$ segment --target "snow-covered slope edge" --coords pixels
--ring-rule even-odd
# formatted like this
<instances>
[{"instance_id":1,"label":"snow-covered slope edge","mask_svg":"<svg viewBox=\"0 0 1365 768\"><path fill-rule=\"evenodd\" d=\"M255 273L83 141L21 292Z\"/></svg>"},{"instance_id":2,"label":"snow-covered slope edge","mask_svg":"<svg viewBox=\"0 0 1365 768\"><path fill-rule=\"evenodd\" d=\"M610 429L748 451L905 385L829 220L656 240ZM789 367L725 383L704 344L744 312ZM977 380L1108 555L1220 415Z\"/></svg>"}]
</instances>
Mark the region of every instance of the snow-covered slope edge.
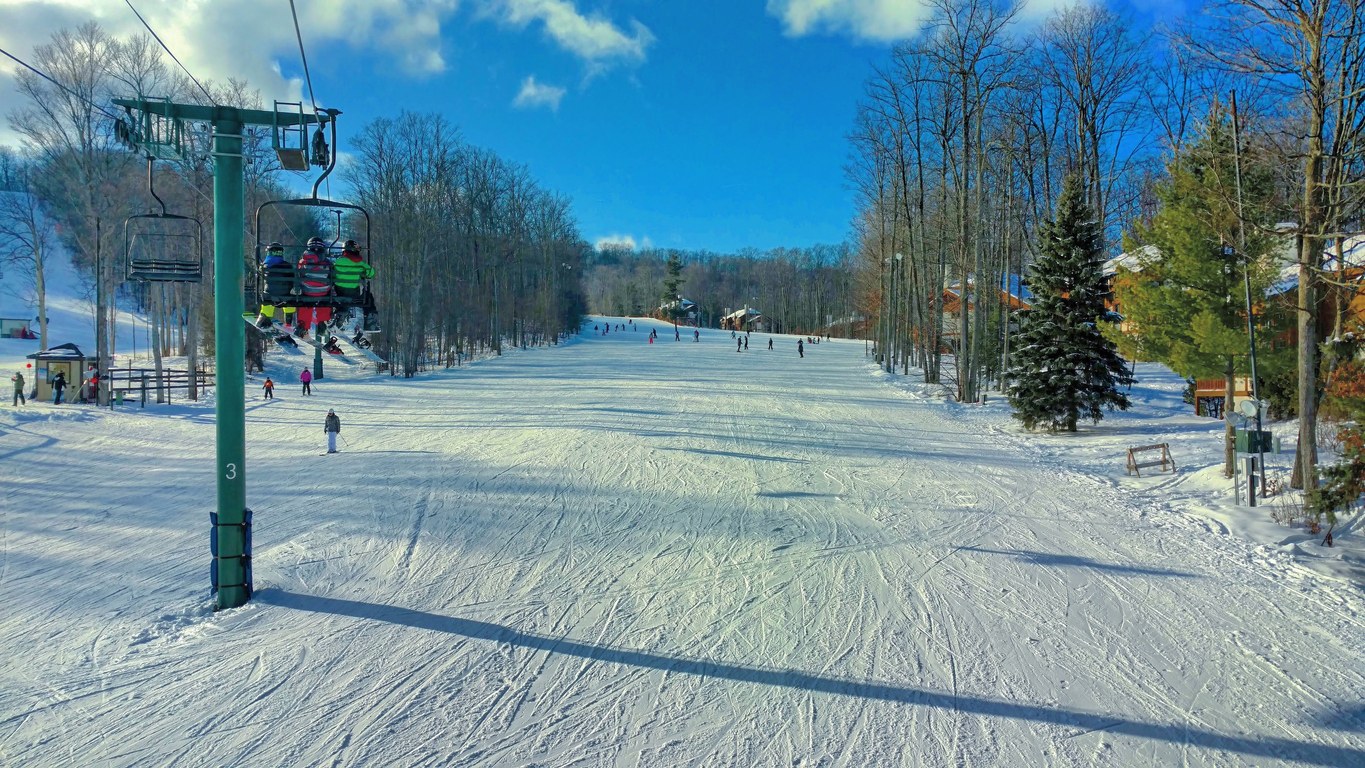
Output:
<instances>
[{"instance_id":1,"label":"snow-covered slope edge","mask_svg":"<svg viewBox=\"0 0 1365 768\"><path fill-rule=\"evenodd\" d=\"M1081 475L1111 489L1154 513L1193 517L1190 523L1215 532L1241 537L1255 544L1256 561L1270 571L1282 573L1307 572L1365 587L1365 515L1343 516L1334 532L1334 547L1321 546L1322 534L1311 534L1298 522L1288 526L1273 520L1301 501L1301 494L1292 491L1260 500L1256 508L1234 502L1233 482L1223 476L1223 422L1194 415L1192 406L1181 401L1185 382L1161 364L1138 364L1128 411L1108 413L1098 425L1083 423L1076 434L1029 433L1011 417L1008 404L998 392L991 392L985 405L964 405L953 402L944 387L926 385L913 369L909 377L888 375L873 363L867 369L911 398L940 399L969 429L995 435L1035 461L1055 469ZM1126 448L1167 442L1177 466L1175 473L1147 470L1141 478L1126 473ZM1288 486L1297 432L1296 420L1265 425L1279 438L1285 453L1267 456L1268 477Z\"/></svg>"}]
</instances>

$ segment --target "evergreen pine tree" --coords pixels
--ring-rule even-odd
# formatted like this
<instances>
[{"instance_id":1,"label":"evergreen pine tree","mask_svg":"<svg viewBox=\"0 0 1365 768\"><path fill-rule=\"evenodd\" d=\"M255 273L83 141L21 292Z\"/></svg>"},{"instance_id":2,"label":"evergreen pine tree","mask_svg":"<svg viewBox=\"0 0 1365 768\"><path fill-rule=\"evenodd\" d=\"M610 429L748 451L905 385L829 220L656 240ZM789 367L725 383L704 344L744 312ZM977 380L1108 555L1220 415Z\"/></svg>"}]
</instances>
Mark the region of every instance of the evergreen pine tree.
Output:
<instances>
[{"instance_id":1,"label":"evergreen pine tree","mask_svg":"<svg viewBox=\"0 0 1365 768\"><path fill-rule=\"evenodd\" d=\"M670 253L666 265L667 274L664 280L664 291L662 297L663 303L667 310L668 318L676 325L678 316L681 311L681 297L679 293L679 287L682 282L683 264L676 251Z\"/></svg>"},{"instance_id":2,"label":"evergreen pine tree","mask_svg":"<svg viewBox=\"0 0 1365 768\"><path fill-rule=\"evenodd\" d=\"M1166 177L1153 186L1160 207L1147 226L1136 224L1128 246L1138 257L1133 269L1120 268L1113 285L1125 326L1106 328L1106 333L1130 358L1163 363L1183 378L1224 380L1225 399L1235 391L1235 376L1249 373L1249 344L1246 313L1248 287L1258 326L1258 374L1263 376L1294 369L1293 349L1273 350L1273 339L1293 322L1275 303L1267 300L1266 290L1278 279L1278 269L1270 255L1275 241L1262 232L1275 218L1271 207L1275 188L1271 169L1254 163L1244 163L1242 183L1245 216L1262 227L1247 226L1245 245L1239 249L1225 249L1222 244L1239 242L1239 217L1234 195L1233 137L1228 113L1216 107L1209 114L1197 139L1167 161ZM1225 408L1225 475L1234 476L1234 425L1230 406Z\"/></svg>"},{"instance_id":3,"label":"evergreen pine tree","mask_svg":"<svg viewBox=\"0 0 1365 768\"><path fill-rule=\"evenodd\" d=\"M1099 231L1090 208L1083 202L1081 185L1074 176L1067 179L1057 205L1055 220L1044 225L1040 236L1040 258L1030 266L1029 286L1037 301L1025 314L1006 394L1015 413L1026 428L1075 431L1081 416L1097 422L1103 417L1103 409L1126 409L1130 401L1118 388L1133 381L1114 344L1103 336L1097 322L1103 318L1108 288L1104 275Z\"/></svg>"}]
</instances>

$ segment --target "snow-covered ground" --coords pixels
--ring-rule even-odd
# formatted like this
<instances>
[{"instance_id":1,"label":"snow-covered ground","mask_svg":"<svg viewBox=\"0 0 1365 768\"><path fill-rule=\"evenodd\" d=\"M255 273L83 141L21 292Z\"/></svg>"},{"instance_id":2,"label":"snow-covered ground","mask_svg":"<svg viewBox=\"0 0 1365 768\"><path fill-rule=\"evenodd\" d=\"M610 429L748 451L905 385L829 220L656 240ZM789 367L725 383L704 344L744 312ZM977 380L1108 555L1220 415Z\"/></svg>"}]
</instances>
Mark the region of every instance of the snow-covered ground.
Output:
<instances>
[{"instance_id":1,"label":"snow-covered ground","mask_svg":"<svg viewBox=\"0 0 1365 768\"><path fill-rule=\"evenodd\" d=\"M645 325L404 381L333 362L309 399L294 384L303 354L275 353L268 361L279 399L265 403L248 387L248 500L255 513L255 601L218 615L207 610L208 512L213 509L213 414L205 404L102 411L80 406L0 408L0 763L19 765L772 766L965 765L1365 765L1365 606L1358 581L1321 578L1297 565L1299 557L1188 511L1182 493L1218 511L1214 483L1184 468L1212 423L1139 409L1072 438L1021 435L999 406L956 407L870 369L859 341L810 345L799 359L793 337L757 335L741 354L726 331L676 343L665 328L651 346ZM1182 472L1128 481L1113 450L1132 428L1141 443L1169 433ZM344 453L320 457L326 408L341 415Z\"/></svg>"},{"instance_id":2,"label":"snow-covered ground","mask_svg":"<svg viewBox=\"0 0 1365 768\"><path fill-rule=\"evenodd\" d=\"M987 404L959 406L946 399L947 388L922 385L922 376L913 370L910 377L888 376L870 364L867 370L910 396L934 398L972 430L993 436L1061 472L1075 471L1109 485L1150 509L1190 513L1206 519L1201 524L1213 531L1242 537L1258 544L1256 557L1273 570L1306 571L1365 589L1365 514L1341 515L1334 531L1334 547L1321 546L1327 526L1315 535L1305 527L1301 511L1302 494L1288 489L1297 438L1298 420L1264 424L1281 442L1283 454L1266 454L1267 482L1283 491L1258 501L1256 509L1246 505L1246 476L1239 472L1240 500L1234 493L1233 481L1224 476L1224 422L1194 415L1192 406L1181 401L1186 382L1160 364L1139 364L1136 368L1137 382L1128 392L1133 405L1126 411L1109 413L1098 426L1082 422L1076 434L1029 434L1011 418L1009 406L997 392L990 392ZM1167 442L1177 471L1164 473L1160 468L1141 469L1138 477L1126 472L1126 448ZM1325 449L1319 453L1323 463L1336 459ZM1141 460L1160 458L1152 454L1141 454Z\"/></svg>"}]
</instances>

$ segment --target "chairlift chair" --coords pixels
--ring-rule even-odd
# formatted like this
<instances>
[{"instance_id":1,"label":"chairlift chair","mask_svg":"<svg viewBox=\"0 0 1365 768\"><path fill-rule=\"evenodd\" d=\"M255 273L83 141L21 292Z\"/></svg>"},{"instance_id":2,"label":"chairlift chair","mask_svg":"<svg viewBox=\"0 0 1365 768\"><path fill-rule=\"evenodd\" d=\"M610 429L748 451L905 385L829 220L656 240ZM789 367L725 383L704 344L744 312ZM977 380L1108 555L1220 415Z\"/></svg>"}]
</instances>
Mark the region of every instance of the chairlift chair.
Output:
<instances>
[{"instance_id":1,"label":"chairlift chair","mask_svg":"<svg viewBox=\"0 0 1365 768\"><path fill-rule=\"evenodd\" d=\"M161 208L161 212L129 216L124 223L124 250L127 260L127 280L143 282L178 282L197 283L203 280L203 226L199 219L167 212L165 203L155 192L153 180L153 156L148 154L148 189Z\"/></svg>"},{"instance_id":2,"label":"chairlift chair","mask_svg":"<svg viewBox=\"0 0 1365 768\"><path fill-rule=\"evenodd\" d=\"M272 283L278 285L286 281L268 280L265 259L268 243L262 223L264 214L273 209L277 212L283 207L320 208L336 214L337 230L328 254L330 261L337 255L336 244L344 239L342 230L343 216L349 212L364 217L364 240L357 243L364 263L371 263L371 216L362 206L321 198L317 192L336 164L336 118L338 110L321 110L319 123L330 123L331 143L322 142L328 153L325 171L313 184L311 196L306 198L267 201L258 208L255 214L257 275L255 281L258 301L261 305L288 306L306 308L331 308L338 311L364 306L369 287L365 284L357 297L336 295L334 267L328 280L332 288L326 296L311 296L293 293L283 294L271 291ZM295 237L295 242L284 242L285 259L288 264L296 265L306 248L306 238Z\"/></svg>"}]
</instances>

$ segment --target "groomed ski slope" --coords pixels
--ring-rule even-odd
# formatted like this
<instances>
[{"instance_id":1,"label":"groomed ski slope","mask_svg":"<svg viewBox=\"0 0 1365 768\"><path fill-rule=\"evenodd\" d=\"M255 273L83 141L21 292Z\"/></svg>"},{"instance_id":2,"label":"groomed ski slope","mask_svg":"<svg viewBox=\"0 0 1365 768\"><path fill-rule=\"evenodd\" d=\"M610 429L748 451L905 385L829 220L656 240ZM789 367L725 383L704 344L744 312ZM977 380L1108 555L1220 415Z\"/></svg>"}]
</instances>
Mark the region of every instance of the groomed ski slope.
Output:
<instances>
[{"instance_id":1,"label":"groomed ski slope","mask_svg":"<svg viewBox=\"0 0 1365 768\"><path fill-rule=\"evenodd\" d=\"M1044 461L1001 432L980 429L938 400L917 398L873 375L858 341L809 345L800 360L793 337L754 335L747 353L719 330L677 343L661 323L659 341L647 344L647 330L615 332L402 381L334 364L309 399L297 392L302 353L272 353L278 400L264 403L249 385L247 485L255 519L255 602L217 615L207 611L208 513L213 507L213 412L197 405L99 412L81 407L0 408L0 490L4 560L0 594L0 764L20 766L724 766L1365 765L1365 628L1357 588L1263 569L1247 540L1214 532L1198 517L1145 508L1116 486ZM321 457L326 408L342 418L343 454Z\"/></svg>"}]
</instances>

